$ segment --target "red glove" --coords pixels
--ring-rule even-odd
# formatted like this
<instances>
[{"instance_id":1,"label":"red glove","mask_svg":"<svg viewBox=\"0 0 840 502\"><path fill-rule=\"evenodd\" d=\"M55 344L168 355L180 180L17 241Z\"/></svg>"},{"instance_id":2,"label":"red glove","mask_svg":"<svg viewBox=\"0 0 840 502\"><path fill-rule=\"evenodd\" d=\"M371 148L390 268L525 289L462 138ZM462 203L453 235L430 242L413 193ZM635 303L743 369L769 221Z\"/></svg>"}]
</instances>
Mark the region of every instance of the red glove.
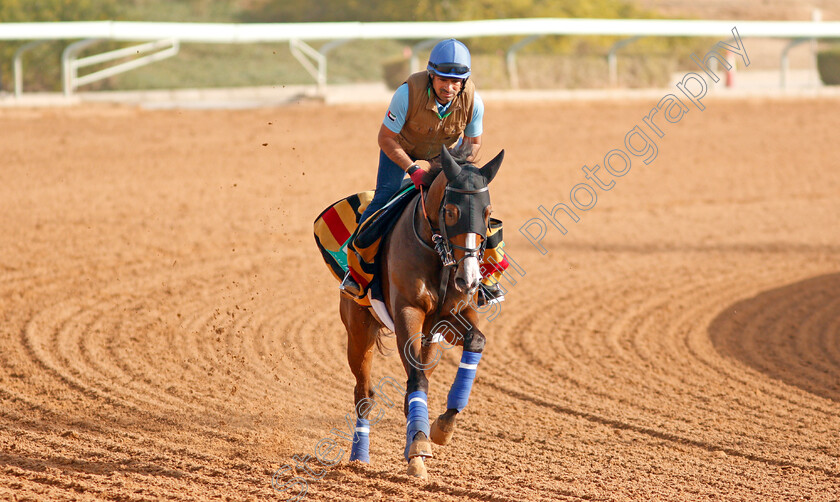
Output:
<instances>
[{"instance_id":1,"label":"red glove","mask_svg":"<svg viewBox=\"0 0 840 502\"><path fill-rule=\"evenodd\" d=\"M430 186L425 179L426 171L425 171L417 165L415 164L408 168L406 172L408 173L415 187L419 190L421 186L426 187Z\"/></svg>"}]
</instances>

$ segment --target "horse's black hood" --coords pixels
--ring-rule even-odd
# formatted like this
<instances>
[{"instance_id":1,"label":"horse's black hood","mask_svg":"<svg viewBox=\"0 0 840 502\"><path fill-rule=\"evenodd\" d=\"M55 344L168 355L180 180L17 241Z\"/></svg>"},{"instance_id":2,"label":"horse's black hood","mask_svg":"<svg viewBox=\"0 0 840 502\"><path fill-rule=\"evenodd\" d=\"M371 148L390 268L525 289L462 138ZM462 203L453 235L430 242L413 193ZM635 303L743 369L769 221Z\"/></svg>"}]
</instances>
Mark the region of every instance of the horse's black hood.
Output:
<instances>
[{"instance_id":1,"label":"horse's black hood","mask_svg":"<svg viewBox=\"0 0 840 502\"><path fill-rule=\"evenodd\" d=\"M488 185L495 175L501 163L504 153L503 151L486 165L480 169L472 165L459 166L451 156L446 148L442 148L441 159L444 173L448 180L443 199L442 210L450 203L459 209L459 217L453 225L446 224L445 230L447 235L452 236L468 233L474 233L486 238L487 228L487 208L491 204ZM445 225L443 217L441 223Z\"/></svg>"}]
</instances>

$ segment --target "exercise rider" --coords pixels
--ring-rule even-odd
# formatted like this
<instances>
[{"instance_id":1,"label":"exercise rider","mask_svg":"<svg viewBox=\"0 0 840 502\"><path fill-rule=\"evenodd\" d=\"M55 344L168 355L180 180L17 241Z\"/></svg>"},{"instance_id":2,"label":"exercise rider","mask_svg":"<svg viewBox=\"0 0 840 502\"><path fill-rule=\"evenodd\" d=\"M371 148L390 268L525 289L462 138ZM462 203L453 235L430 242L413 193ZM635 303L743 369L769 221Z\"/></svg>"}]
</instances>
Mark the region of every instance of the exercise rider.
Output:
<instances>
[{"instance_id":1,"label":"exercise rider","mask_svg":"<svg viewBox=\"0 0 840 502\"><path fill-rule=\"evenodd\" d=\"M426 161L432 164L438 163L441 144L472 162L480 148L484 105L473 84L469 79L471 72L471 56L466 46L458 40L448 39L440 42L432 49L426 70L412 74L394 93L378 135L380 150L379 163L374 197L361 216L360 223L384 206L398 190L407 173L416 187L427 184L425 177L426 172L416 161ZM504 299L497 282L490 285L482 283L478 303L488 303ZM348 272L341 284L341 289L358 296L361 288Z\"/></svg>"}]
</instances>

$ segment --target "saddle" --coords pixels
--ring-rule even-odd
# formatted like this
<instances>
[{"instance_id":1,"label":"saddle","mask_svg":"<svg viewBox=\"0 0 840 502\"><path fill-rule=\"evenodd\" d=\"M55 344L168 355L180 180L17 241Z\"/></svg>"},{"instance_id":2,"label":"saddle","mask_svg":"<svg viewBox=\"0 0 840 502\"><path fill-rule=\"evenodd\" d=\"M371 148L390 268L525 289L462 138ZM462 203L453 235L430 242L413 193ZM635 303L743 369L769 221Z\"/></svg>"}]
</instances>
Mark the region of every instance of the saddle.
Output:
<instances>
[{"instance_id":1,"label":"saddle","mask_svg":"<svg viewBox=\"0 0 840 502\"><path fill-rule=\"evenodd\" d=\"M382 300L380 279L378 275L381 246L384 239L393 228L401 214L420 192L407 179L389 202L363 222L358 221L373 198L374 191L367 191L355 194L335 202L323 211L314 221L314 237L326 265L335 279L340 282L349 269L362 290L360 297L352 297L360 306L372 307L387 327L389 319ZM491 217L489 224L485 254L480 266L483 281L486 285L497 283L510 264L503 249L502 221ZM347 246L353 246L348 254Z\"/></svg>"},{"instance_id":2,"label":"saddle","mask_svg":"<svg viewBox=\"0 0 840 502\"><path fill-rule=\"evenodd\" d=\"M342 280L348 269L362 289L360 297L353 299L361 306L371 306L370 299L371 291L376 298L381 296L378 279L380 248L385 236L389 233L406 207L419 193L410 180L406 180L389 202L363 222L358 221L373 197L374 191L361 192L335 202L322 212L314 221L314 234L316 243L329 270L338 281ZM352 248L347 252L348 244Z\"/></svg>"}]
</instances>

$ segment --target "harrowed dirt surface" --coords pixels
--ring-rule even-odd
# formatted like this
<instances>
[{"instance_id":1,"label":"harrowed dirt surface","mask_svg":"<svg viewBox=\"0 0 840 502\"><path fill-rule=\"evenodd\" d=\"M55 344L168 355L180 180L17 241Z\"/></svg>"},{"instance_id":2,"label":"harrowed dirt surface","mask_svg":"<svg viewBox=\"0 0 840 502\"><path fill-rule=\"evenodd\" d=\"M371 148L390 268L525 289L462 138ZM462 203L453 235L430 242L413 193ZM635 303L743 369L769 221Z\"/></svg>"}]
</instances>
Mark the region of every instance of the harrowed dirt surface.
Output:
<instances>
[{"instance_id":1,"label":"harrowed dirt surface","mask_svg":"<svg viewBox=\"0 0 840 502\"><path fill-rule=\"evenodd\" d=\"M490 189L496 216L504 219L507 250L526 273L510 290L497 318L481 326L489 339L471 398L450 445L435 448L427 482L409 479L402 459L405 425L400 407L381 407L383 418L371 429L371 465L349 464L349 445L330 430L345 429L355 384L346 362L346 338L338 313L337 283L324 267L311 235L311 222L325 206L352 192L372 188L378 152L375 140L384 106L300 104L283 108L241 111L151 111L113 106L0 110L0 348L0 500L284 500L298 491L274 492L272 474L315 450L320 439L334 437L344 452L342 461L308 483L307 501L347 500L830 501L840 498L840 180L836 126L840 100L707 100L704 112L693 107L677 124L663 123L657 157L647 166L635 156L629 173L617 179L601 170L602 180L615 182L575 224L561 213L567 235L548 224L543 256L517 230L540 211L568 201L571 188L586 180L580 166L600 163L656 103L647 100L579 103L487 103L483 161L506 148L505 163ZM446 352L430 383L431 416L442 413L461 349ZM373 378L405 378L397 354L376 355Z\"/></svg>"}]
</instances>

